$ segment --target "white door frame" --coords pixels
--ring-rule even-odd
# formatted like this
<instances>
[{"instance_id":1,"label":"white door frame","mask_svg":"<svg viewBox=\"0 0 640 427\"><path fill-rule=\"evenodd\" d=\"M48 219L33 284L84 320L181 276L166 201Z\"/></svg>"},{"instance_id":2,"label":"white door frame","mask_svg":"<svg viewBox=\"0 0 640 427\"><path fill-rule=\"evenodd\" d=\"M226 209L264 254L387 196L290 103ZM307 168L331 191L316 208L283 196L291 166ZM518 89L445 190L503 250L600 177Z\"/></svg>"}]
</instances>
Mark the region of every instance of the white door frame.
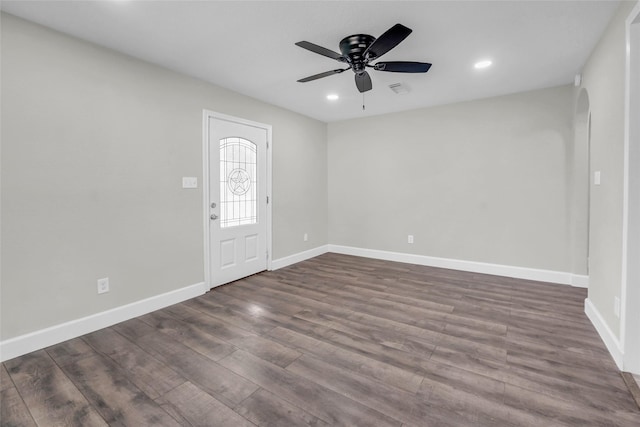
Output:
<instances>
[{"instance_id":1,"label":"white door frame","mask_svg":"<svg viewBox=\"0 0 640 427\"><path fill-rule=\"evenodd\" d=\"M634 119L640 116L640 85L637 80L640 69L640 0L635 6L626 21L625 120L624 165L623 234L621 307L620 326L620 346L623 352L622 370L640 374L640 264L638 260L640 256L640 123Z\"/></svg>"},{"instance_id":2,"label":"white door frame","mask_svg":"<svg viewBox=\"0 0 640 427\"><path fill-rule=\"evenodd\" d=\"M210 197L209 138L210 134L209 129L209 119L219 119L259 128L266 130L267 136L267 172L266 193L268 200L266 214L266 235L267 257L267 269L272 270L272 199L271 195L272 183L272 126L267 124L252 121L204 109L203 114L203 177L202 181L203 201L204 250L204 267L205 289L209 290L212 286L211 269L211 256L210 211L209 206L211 202Z\"/></svg>"}]
</instances>

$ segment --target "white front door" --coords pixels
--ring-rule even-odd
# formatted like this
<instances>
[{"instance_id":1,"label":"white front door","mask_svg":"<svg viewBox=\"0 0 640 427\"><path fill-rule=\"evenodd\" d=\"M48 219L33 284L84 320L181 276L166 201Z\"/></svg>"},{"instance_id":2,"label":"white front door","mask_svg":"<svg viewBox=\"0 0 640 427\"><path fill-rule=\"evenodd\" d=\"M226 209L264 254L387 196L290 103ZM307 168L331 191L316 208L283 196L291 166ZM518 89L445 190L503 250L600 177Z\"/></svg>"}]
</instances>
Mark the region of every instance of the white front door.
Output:
<instances>
[{"instance_id":1,"label":"white front door","mask_svg":"<svg viewBox=\"0 0 640 427\"><path fill-rule=\"evenodd\" d=\"M271 127L220 115L208 115L208 197L207 206L208 216L210 283L211 287L227 283L267 269L267 142Z\"/></svg>"}]
</instances>

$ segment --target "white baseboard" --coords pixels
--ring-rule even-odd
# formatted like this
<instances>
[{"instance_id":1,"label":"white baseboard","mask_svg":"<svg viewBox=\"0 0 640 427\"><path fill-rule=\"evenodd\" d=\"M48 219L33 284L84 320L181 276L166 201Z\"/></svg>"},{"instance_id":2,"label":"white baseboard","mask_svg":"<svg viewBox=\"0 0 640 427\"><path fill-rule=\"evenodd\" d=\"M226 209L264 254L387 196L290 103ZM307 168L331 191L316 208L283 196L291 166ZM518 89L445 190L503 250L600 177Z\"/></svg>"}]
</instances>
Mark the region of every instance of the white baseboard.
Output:
<instances>
[{"instance_id":1,"label":"white baseboard","mask_svg":"<svg viewBox=\"0 0 640 427\"><path fill-rule=\"evenodd\" d=\"M588 297L585 301L585 313L593 325L603 341L616 364L619 369L622 370L623 366L624 353L618 339L608 326L600 313Z\"/></svg>"},{"instance_id":2,"label":"white baseboard","mask_svg":"<svg viewBox=\"0 0 640 427\"><path fill-rule=\"evenodd\" d=\"M583 275L582 275L571 274L571 282L570 284L575 287L588 288L589 284L589 276Z\"/></svg>"},{"instance_id":3,"label":"white baseboard","mask_svg":"<svg viewBox=\"0 0 640 427\"><path fill-rule=\"evenodd\" d=\"M293 264L304 261L311 258L321 255L328 252L328 245L324 245L312 249L288 256L283 258L275 259L271 262L271 270L275 270L286 267Z\"/></svg>"},{"instance_id":4,"label":"white baseboard","mask_svg":"<svg viewBox=\"0 0 640 427\"><path fill-rule=\"evenodd\" d=\"M204 294L206 290L203 282L142 300L85 317L13 338L0 342L0 358L1 362L81 336L86 334L151 312L186 300Z\"/></svg>"},{"instance_id":5,"label":"white baseboard","mask_svg":"<svg viewBox=\"0 0 640 427\"><path fill-rule=\"evenodd\" d=\"M537 269L479 262L442 258L420 255L393 252L335 245L329 244L329 252L372 258L442 268L501 276L569 285L580 286L575 283L585 283L579 279L574 280L574 277L578 278L587 276L577 276L567 272Z\"/></svg>"}]
</instances>

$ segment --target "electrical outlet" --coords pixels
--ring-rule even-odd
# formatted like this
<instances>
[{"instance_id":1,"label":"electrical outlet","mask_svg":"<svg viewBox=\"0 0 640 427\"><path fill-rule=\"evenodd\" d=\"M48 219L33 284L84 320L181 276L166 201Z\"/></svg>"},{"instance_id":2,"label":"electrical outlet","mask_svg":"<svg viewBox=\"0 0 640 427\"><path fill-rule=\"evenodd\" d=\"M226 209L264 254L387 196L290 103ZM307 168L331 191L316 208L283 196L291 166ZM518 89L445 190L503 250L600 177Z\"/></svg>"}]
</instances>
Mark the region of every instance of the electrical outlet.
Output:
<instances>
[{"instance_id":1,"label":"electrical outlet","mask_svg":"<svg viewBox=\"0 0 640 427\"><path fill-rule=\"evenodd\" d=\"M614 297L614 313L617 318L620 318L620 300L618 297Z\"/></svg>"},{"instance_id":2,"label":"electrical outlet","mask_svg":"<svg viewBox=\"0 0 640 427\"><path fill-rule=\"evenodd\" d=\"M103 279L98 279L97 284L97 290L98 294L106 293L109 292L109 278L101 278Z\"/></svg>"},{"instance_id":3,"label":"electrical outlet","mask_svg":"<svg viewBox=\"0 0 640 427\"><path fill-rule=\"evenodd\" d=\"M413 244L414 242L414 236L412 235L408 235L408 237L407 241L409 244Z\"/></svg>"},{"instance_id":4,"label":"electrical outlet","mask_svg":"<svg viewBox=\"0 0 640 427\"><path fill-rule=\"evenodd\" d=\"M304 233L303 237L303 241L306 241L304 242L308 241L308 234L306 233Z\"/></svg>"}]
</instances>

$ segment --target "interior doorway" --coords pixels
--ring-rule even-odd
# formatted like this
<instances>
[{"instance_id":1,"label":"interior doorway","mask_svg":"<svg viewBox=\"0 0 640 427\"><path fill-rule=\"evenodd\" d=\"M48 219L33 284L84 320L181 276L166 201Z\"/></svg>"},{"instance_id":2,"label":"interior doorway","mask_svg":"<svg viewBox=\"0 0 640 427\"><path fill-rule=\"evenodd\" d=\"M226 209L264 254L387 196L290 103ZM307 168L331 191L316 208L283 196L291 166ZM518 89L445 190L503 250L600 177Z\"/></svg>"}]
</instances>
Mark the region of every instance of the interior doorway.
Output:
<instances>
[{"instance_id":1,"label":"interior doorway","mask_svg":"<svg viewBox=\"0 0 640 427\"><path fill-rule=\"evenodd\" d=\"M590 226L589 222L590 216L590 142L591 136L590 131L591 119L589 98L587 90L583 88L579 91L576 108L574 131L574 143L572 157L572 204L571 208L572 230L572 274L588 276L589 240Z\"/></svg>"}]
</instances>

